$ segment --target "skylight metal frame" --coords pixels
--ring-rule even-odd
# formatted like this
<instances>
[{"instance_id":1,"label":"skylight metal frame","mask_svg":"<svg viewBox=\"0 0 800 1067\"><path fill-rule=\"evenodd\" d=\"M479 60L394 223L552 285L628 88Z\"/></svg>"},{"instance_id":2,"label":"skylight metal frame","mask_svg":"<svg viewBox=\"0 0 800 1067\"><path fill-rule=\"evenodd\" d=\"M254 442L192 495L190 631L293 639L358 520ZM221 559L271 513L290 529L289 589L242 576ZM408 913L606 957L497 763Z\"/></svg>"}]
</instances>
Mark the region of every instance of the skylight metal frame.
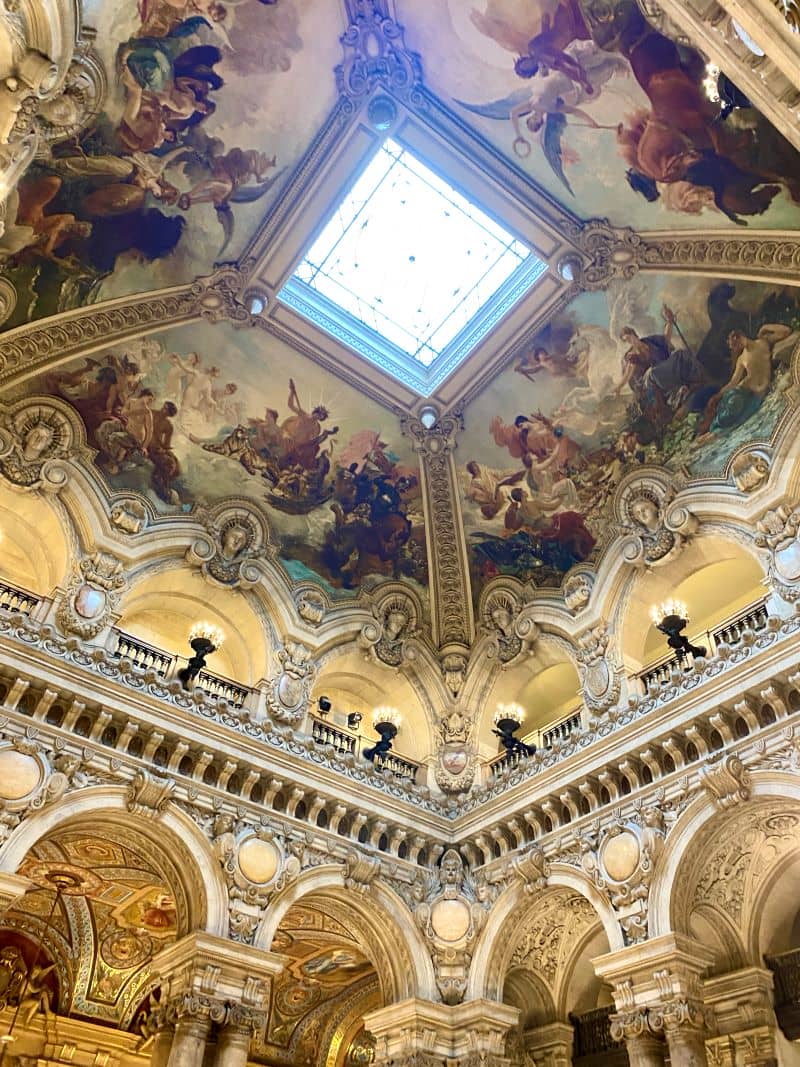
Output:
<instances>
[{"instance_id":1,"label":"skylight metal frame","mask_svg":"<svg viewBox=\"0 0 800 1067\"><path fill-rule=\"evenodd\" d=\"M428 397L463 363L503 316L524 296L547 270L547 264L500 219L496 219L471 195L464 194L409 146L396 137L379 140L361 167L353 173L345 191L329 213L322 226L323 232L373 163L388 140L430 172L474 209L484 215L515 242L525 247L529 253L504 281L427 366L414 355L407 352L309 283L296 276L317 241L317 236L310 241L300 262L279 293L279 299L370 362L393 376L422 396ZM454 312L449 310L443 322Z\"/></svg>"},{"instance_id":2,"label":"skylight metal frame","mask_svg":"<svg viewBox=\"0 0 800 1067\"><path fill-rule=\"evenodd\" d=\"M412 107L378 88L355 110L342 106L335 109L244 254L249 278L244 297L263 309L259 316L262 327L385 405L412 411L429 397L446 407L464 402L481 390L570 293L571 285L555 267L567 256L582 256L573 238L580 233L579 222L542 192L432 94L423 89ZM292 284L292 276L342 200L342 189L349 190L388 135L528 248L543 264L534 279L515 275L502 286L494 303L477 316L452 343L452 349L428 369L390 346L372 331L320 300L309 300L307 291ZM372 101L388 96L397 113L388 130L377 130L368 119ZM460 345L470 345L470 353L459 363Z\"/></svg>"}]
</instances>

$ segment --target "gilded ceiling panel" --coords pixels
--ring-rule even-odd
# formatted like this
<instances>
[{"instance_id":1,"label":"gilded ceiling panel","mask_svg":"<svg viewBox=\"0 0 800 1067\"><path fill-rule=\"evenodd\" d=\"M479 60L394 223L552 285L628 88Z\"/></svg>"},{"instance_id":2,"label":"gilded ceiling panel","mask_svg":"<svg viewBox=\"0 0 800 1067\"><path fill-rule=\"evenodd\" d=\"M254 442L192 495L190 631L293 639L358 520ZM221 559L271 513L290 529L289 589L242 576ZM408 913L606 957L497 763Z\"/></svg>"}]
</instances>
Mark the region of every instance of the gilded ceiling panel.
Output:
<instances>
[{"instance_id":1,"label":"gilded ceiling panel","mask_svg":"<svg viewBox=\"0 0 800 1067\"><path fill-rule=\"evenodd\" d=\"M421 52L427 85L517 166L578 215L607 217L615 224L651 229L748 225L795 229L800 222L797 152L727 80L706 87L706 63L694 48L669 38L647 20L636 0L476 0L475 4L452 0L433 4L423 0L399 0L398 9L409 46ZM729 116L726 99L737 105Z\"/></svg>"}]
</instances>

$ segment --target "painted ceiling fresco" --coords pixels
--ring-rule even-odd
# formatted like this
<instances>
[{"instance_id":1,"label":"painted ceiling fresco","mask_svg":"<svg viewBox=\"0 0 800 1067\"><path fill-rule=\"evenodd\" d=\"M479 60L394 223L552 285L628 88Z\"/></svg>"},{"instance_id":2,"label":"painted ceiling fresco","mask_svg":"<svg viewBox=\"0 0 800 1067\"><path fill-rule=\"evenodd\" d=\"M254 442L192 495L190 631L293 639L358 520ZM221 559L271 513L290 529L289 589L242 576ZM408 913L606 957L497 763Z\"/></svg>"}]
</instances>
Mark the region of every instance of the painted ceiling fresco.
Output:
<instances>
[{"instance_id":1,"label":"painted ceiling fresco","mask_svg":"<svg viewBox=\"0 0 800 1067\"><path fill-rule=\"evenodd\" d=\"M135 1025L135 1013L150 985L148 963L153 956L186 932L186 907L176 888L179 878L154 856L152 847L134 831L127 829L125 843L99 829L95 832L64 829L37 845L21 866L19 871L36 885L8 915L5 922L13 931L31 933L43 943L55 964L60 1011L126 1026ZM52 874L69 883L53 912L54 896Z\"/></svg>"},{"instance_id":2,"label":"painted ceiling fresco","mask_svg":"<svg viewBox=\"0 0 800 1067\"><path fill-rule=\"evenodd\" d=\"M29 171L7 205L5 233L0 237L0 268L18 289L17 309L4 328L91 302L186 282L239 255L337 99L333 69L342 56L338 38L344 27L341 6L326 0L141 0L137 3L86 3L83 22L97 31L96 47L108 75L109 91L102 111L82 135L57 145ZM302 98L302 109L287 104Z\"/></svg>"},{"instance_id":3,"label":"painted ceiling fresco","mask_svg":"<svg viewBox=\"0 0 800 1067\"><path fill-rule=\"evenodd\" d=\"M785 408L793 352L800 337L800 289L742 282L650 276L612 285L605 293L583 294L550 321L529 346L465 411L466 430L458 447L464 512L475 590L496 574L508 574L542 585L558 585L568 568L597 554L615 489L625 475L642 464L659 464L692 477L723 475L733 453L745 443L768 442Z\"/></svg>"},{"instance_id":4,"label":"painted ceiling fresco","mask_svg":"<svg viewBox=\"0 0 800 1067\"><path fill-rule=\"evenodd\" d=\"M224 324L186 326L74 362L26 383L28 394L51 393L69 402L83 419L89 444L97 451L95 463L113 489L135 490L161 513L184 513L230 496L249 497L263 509L284 565L294 580L317 579L330 590L353 591L371 576L402 578L425 584L427 566L417 460L400 431L398 418L270 336L257 332L243 332Z\"/></svg>"},{"instance_id":5,"label":"painted ceiling fresco","mask_svg":"<svg viewBox=\"0 0 800 1067\"><path fill-rule=\"evenodd\" d=\"M347 1031L347 1015L358 1017L371 1007L378 1006L378 983L374 968L364 953L364 946L346 924L331 914L326 907L309 902L290 908L276 933L272 948L288 957L289 963L275 982L267 1030L254 1049L257 1059L295 1064L311 1064L319 1062L320 1052L330 1046L332 1023L340 1033ZM366 1047L362 1041L356 1048Z\"/></svg>"},{"instance_id":6,"label":"painted ceiling fresco","mask_svg":"<svg viewBox=\"0 0 800 1067\"><path fill-rule=\"evenodd\" d=\"M787 228L800 226L800 162L794 148L724 78L716 89L722 99L712 103L704 86L705 62L695 49L670 39L649 22L635 0L412 0L401 0L397 5L409 45L422 55L427 85L519 167L580 216L608 217L613 224L645 229L747 225ZM737 105L728 115L725 100Z\"/></svg>"}]
</instances>

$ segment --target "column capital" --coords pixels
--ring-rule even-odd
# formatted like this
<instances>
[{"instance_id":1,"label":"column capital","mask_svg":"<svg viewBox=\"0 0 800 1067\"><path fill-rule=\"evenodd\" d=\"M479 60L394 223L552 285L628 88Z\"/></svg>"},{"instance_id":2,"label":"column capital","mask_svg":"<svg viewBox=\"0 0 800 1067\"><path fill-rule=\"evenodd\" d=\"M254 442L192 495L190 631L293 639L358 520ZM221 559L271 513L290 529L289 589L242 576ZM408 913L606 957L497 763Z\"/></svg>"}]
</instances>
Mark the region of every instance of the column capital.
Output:
<instances>
[{"instance_id":1,"label":"column capital","mask_svg":"<svg viewBox=\"0 0 800 1067\"><path fill-rule=\"evenodd\" d=\"M268 952L204 932L195 932L166 948L153 959L150 970L161 979L165 1001L170 1002L177 998L185 998L187 1004L196 1001L212 1000L223 1005L223 1019L226 1003L257 1011L266 1009L272 979L284 969L286 958L276 953Z\"/></svg>"},{"instance_id":2,"label":"column capital","mask_svg":"<svg viewBox=\"0 0 800 1067\"><path fill-rule=\"evenodd\" d=\"M519 1008L487 1000L475 1000L453 1005L412 998L369 1013L364 1017L364 1025L376 1038L376 1059L378 1063L408 1061L410 1057L419 1055L439 1061L454 1059L461 1061L477 1056L485 1063L504 1056L506 1034L518 1022Z\"/></svg>"},{"instance_id":3,"label":"column capital","mask_svg":"<svg viewBox=\"0 0 800 1067\"><path fill-rule=\"evenodd\" d=\"M701 977L713 965L713 952L703 944L681 934L670 933L594 959L592 963L597 975L611 984L614 990L615 1004L619 1012L628 1012L641 1007L659 1007L676 999L701 1000Z\"/></svg>"},{"instance_id":4,"label":"column capital","mask_svg":"<svg viewBox=\"0 0 800 1067\"><path fill-rule=\"evenodd\" d=\"M610 1015L610 1030L612 1039L617 1042L628 1041L634 1038L645 1036L653 1037L653 1029L651 1028L648 1009L643 1008L638 1008L631 1010Z\"/></svg>"}]
</instances>

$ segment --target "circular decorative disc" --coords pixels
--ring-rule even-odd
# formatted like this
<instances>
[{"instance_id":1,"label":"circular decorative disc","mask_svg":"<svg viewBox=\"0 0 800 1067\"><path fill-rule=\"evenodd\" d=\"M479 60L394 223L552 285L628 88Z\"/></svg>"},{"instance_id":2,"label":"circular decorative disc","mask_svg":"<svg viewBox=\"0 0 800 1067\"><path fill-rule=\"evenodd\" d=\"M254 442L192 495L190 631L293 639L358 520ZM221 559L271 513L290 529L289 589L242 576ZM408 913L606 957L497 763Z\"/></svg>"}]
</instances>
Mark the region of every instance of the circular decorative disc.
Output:
<instances>
[{"instance_id":1,"label":"circular decorative disc","mask_svg":"<svg viewBox=\"0 0 800 1067\"><path fill-rule=\"evenodd\" d=\"M100 954L105 963L116 970L125 970L138 966L152 955L152 942L148 937L126 930L116 930L105 938L100 944Z\"/></svg>"},{"instance_id":2,"label":"circular decorative disc","mask_svg":"<svg viewBox=\"0 0 800 1067\"><path fill-rule=\"evenodd\" d=\"M18 800L32 793L40 784L42 777L42 770L40 764L33 756L18 752L12 749L0 750L0 798L7 800Z\"/></svg>"},{"instance_id":3,"label":"circular decorative disc","mask_svg":"<svg viewBox=\"0 0 800 1067\"><path fill-rule=\"evenodd\" d=\"M267 884L275 875L279 867L281 858L280 853L276 846L268 841L264 841L256 837L250 837L241 844L238 851L238 863L242 874L251 882L258 885Z\"/></svg>"},{"instance_id":4,"label":"circular decorative disc","mask_svg":"<svg viewBox=\"0 0 800 1067\"><path fill-rule=\"evenodd\" d=\"M461 940L468 932L471 922L470 910L466 902L460 899L441 900L434 904L431 911L431 924L436 935L445 941L454 942Z\"/></svg>"},{"instance_id":5,"label":"circular decorative disc","mask_svg":"<svg viewBox=\"0 0 800 1067\"><path fill-rule=\"evenodd\" d=\"M603 847L601 857L602 864L608 877L614 881L620 882L624 881L634 873L640 861L641 851L639 840L633 832L626 830L606 840Z\"/></svg>"}]
</instances>

